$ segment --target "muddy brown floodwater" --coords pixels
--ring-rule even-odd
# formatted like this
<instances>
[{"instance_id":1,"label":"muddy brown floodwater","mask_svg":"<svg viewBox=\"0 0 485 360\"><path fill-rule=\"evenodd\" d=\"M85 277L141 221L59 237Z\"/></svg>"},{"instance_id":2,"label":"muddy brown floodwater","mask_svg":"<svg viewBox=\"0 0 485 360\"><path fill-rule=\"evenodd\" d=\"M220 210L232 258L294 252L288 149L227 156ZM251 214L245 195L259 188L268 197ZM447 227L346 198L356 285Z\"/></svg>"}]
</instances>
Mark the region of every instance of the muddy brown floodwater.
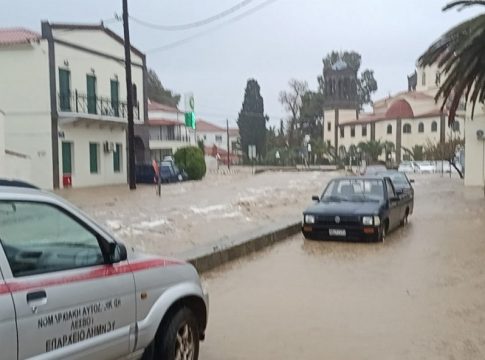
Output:
<instances>
[{"instance_id":1,"label":"muddy brown floodwater","mask_svg":"<svg viewBox=\"0 0 485 360\"><path fill-rule=\"evenodd\" d=\"M485 359L485 200L480 189L465 189L459 180L429 176L416 177L416 197L415 212L407 226L389 235L384 244L367 244L306 241L299 235L256 255L228 265L204 276L210 292L210 319L206 340L201 346L201 360L262 359L413 359L443 359L452 360Z\"/></svg>"}]
</instances>

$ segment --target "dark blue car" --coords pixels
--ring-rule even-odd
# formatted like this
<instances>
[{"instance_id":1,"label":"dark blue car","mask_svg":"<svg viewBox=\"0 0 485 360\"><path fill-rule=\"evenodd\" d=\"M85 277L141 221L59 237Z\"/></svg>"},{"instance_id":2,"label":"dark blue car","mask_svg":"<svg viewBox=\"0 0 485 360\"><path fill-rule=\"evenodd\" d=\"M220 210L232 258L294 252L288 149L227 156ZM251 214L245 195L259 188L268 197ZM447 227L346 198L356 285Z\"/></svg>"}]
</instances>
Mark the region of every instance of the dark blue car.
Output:
<instances>
[{"instance_id":1,"label":"dark blue car","mask_svg":"<svg viewBox=\"0 0 485 360\"><path fill-rule=\"evenodd\" d=\"M303 212L303 218L302 231L305 238L314 239L371 241L384 241L387 233L405 223L405 219L409 212L403 199L399 197L390 178L375 176L366 176L364 177L347 177L337 178L330 181L321 197L316 196L312 197L316 203Z\"/></svg>"}]
</instances>

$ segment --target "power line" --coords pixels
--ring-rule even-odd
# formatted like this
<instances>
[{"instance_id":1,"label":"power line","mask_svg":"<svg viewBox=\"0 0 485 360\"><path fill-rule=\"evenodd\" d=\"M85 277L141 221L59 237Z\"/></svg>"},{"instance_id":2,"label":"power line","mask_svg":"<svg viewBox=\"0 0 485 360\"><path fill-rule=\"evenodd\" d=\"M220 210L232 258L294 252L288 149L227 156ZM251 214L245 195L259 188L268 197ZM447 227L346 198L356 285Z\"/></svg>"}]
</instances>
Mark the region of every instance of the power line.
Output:
<instances>
[{"instance_id":1,"label":"power line","mask_svg":"<svg viewBox=\"0 0 485 360\"><path fill-rule=\"evenodd\" d=\"M133 16L129 16L131 20L138 24L150 28L165 31L177 31L186 30L203 26L209 24L227 16L250 4L253 0L244 0L230 8L223 11L207 18L197 21L190 23L175 25L164 25L156 24L139 19Z\"/></svg>"},{"instance_id":2,"label":"power line","mask_svg":"<svg viewBox=\"0 0 485 360\"><path fill-rule=\"evenodd\" d=\"M204 35L212 32L220 28L242 19L260 10L274 2L279 0L266 0L260 4L241 14L229 20L211 28L191 36L168 44L155 48L145 51L145 53L151 53L155 52L164 51L178 46L186 43L194 39Z\"/></svg>"}]
</instances>

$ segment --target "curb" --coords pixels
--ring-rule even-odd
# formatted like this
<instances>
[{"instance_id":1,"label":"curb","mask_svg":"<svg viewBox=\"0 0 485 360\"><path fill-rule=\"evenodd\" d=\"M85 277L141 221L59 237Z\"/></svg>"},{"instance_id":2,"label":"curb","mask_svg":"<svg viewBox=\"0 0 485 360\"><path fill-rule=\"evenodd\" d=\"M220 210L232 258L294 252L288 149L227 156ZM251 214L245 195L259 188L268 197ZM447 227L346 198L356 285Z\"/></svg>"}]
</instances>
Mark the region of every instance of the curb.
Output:
<instances>
[{"instance_id":1,"label":"curb","mask_svg":"<svg viewBox=\"0 0 485 360\"><path fill-rule=\"evenodd\" d=\"M284 240L290 236L294 235L301 231L301 220L289 222L285 225L273 226L257 233L247 233L230 239L226 238L209 245L194 249L176 256L193 264L199 273L205 272L213 269L223 264L261 250L276 243Z\"/></svg>"}]
</instances>

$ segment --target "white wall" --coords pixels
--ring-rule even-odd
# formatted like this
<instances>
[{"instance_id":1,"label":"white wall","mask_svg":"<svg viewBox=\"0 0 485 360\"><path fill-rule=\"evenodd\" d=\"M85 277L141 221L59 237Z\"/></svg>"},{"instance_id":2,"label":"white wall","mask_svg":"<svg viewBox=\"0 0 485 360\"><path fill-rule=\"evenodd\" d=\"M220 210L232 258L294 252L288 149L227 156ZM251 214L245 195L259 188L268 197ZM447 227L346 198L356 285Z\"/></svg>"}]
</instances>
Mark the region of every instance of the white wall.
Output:
<instances>
[{"instance_id":1,"label":"white wall","mask_svg":"<svg viewBox=\"0 0 485 360\"><path fill-rule=\"evenodd\" d=\"M72 186L75 187L126 183L127 179L127 153L125 129L122 125L107 126L99 125L90 125L83 124L75 126L67 125L60 126L64 133L65 137L59 140L60 183L62 188L62 141L73 142L72 156L73 160L72 165ZM105 153L103 147L103 143L107 141L122 144L121 163L121 171L115 173L113 167L113 152ZM90 174L90 160L89 143L99 143L98 174Z\"/></svg>"},{"instance_id":2,"label":"white wall","mask_svg":"<svg viewBox=\"0 0 485 360\"><path fill-rule=\"evenodd\" d=\"M324 113L324 135L323 133L324 142L328 144L328 140L332 146L334 146L334 142L335 122L335 111L333 110L325 110ZM328 125L330 122L330 132L328 129Z\"/></svg>"},{"instance_id":3,"label":"white wall","mask_svg":"<svg viewBox=\"0 0 485 360\"><path fill-rule=\"evenodd\" d=\"M199 140L203 140L204 142L204 146L209 147L213 147L211 146L215 145L219 148L226 150L227 150L227 133L226 131L216 132L201 132L197 131L197 139ZM216 136L220 136L221 141L216 141Z\"/></svg>"},{"instance_id":4,"label":"white wall","mask_svg":"<svg viewBox=\"0 0 485 360\"><path fill-rule=\"evenodd\" d=\"M478 140L476 134L478 130L485 131L485 113L482 105L477 105L474 117L472 121L470 117L470 112L468 112L465 127L465 186L485 186L485 142L482 140Z\"/></svg>"},{"instance_id":5,"label":"white wall","mask_svg":"<svg viewBox=\"0 0 485 360\"><path fill-rule=\"evenodd\" d=\"M5 119L4 118L4 114L2 110L0 110L0 176L2 176L5 171L5 132L4 123Z\"/></svg>"},{"instance_id":6,"label":"white wall","mask_svg":"<svg viewBox=\"0 0 485 360\"><path fill-rule=\"evenodd\" d=\"M424 91L426 92L437 88L436 83L436 74L438 71L438 67L436 64L431 66L424 67L417 67L416 72L417 70L417 84L416 91ZM441 78L441 84L445 79L445 77L442 73ZM424 78L424 84L423 81L423 76Z\"/></svg>"},{"instance_id":7,"label":"white wall","mask_svg":"<svg viewBox=\"0 0 485 360\"><path fill-rule=\"evenodd\" d=\"M52 32L55 39L63 40L85 47L92 49L99 52L108 53L114 56L124 59L124 48L123 44L119 42L104 32L99 30L74 30L70 29L66 30L60 29L53 29ZM142 64L142 58L132 51L131 52L131 57L132 63Z\"/></svg>"},{"instance_id":8,"label":"white wall","mask_svg":"<svg viewBox=\"0 0 485 360\"><path fill-rule=\"evenodd\" d=\"M55 44L55 50L56 96L59 97L59 67L70 71L71 80L70 82L72 95L76 90L86 96L87 90L87 84L86 75L92 75L92 69L96 78L96 92L97 96L111 99L111 86L110 81L117 77L119 84L119 98L120 102L126 102L126 85L125 68L123 63L118 61L96 55L59 44ZM137 99L139 103L139 117L135 117L135 123L143 123L143 68L132 65L132 82L137 86ZM106 34L99 32L90 31L91 44L85 46L89 48L97 49L99 44L106 44ZM66 34L62 39L66 41L72 41L71 37ZM107 46L103 52L106 53L114 46ZM112 43L116 41L108 37Z\"/></svg>"},{"instance_id":9,"label":"white wall","mask_svg":"<svg viewBox=\"0 0 485 360\"><path fill-rule=\"evenodd\" d=\"M29 180L41 188L53 188L51 123L48 63L48 55L47 42L43 40L38 43L0 47L0 107L5 113L5 149L28 156L32 160L27 163L19 159L10 159L6 165L13 173L32 174Z\"/></svg>"}]
</instances>

